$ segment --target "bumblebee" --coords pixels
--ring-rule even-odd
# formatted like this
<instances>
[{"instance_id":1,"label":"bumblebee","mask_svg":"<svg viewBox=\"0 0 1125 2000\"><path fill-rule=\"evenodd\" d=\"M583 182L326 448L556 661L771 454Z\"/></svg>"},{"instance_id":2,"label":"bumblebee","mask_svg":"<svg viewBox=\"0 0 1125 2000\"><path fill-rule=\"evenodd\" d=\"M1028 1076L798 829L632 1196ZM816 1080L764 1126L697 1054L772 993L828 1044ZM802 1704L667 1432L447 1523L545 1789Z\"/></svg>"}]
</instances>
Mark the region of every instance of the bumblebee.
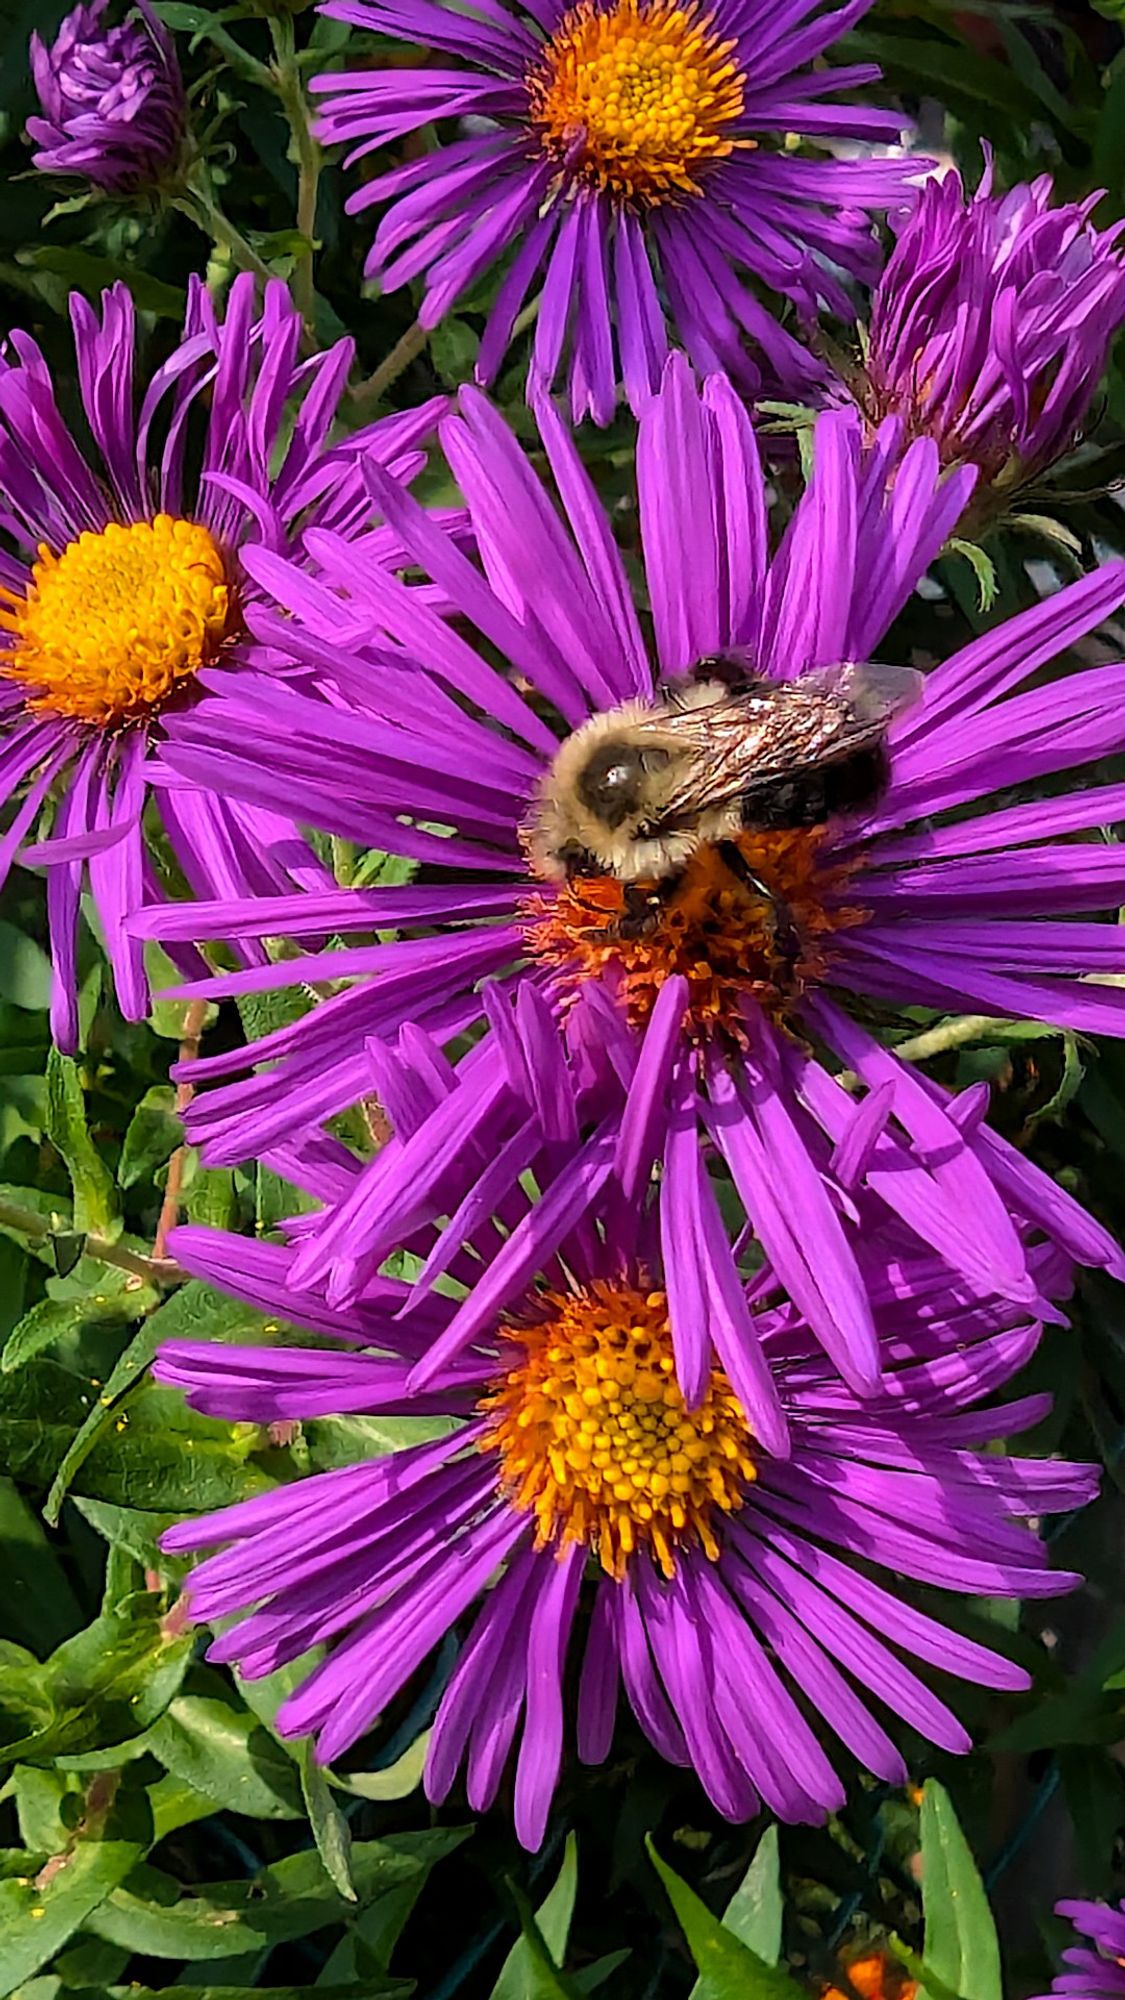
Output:
<instances>
[{"instance_id":1,"label":"bumblebee","mask_svg":"<svg viewBox=\"0 0 1125 2000\"><path fill-rule=\"evenodd\" d=\"M734 657L701 661L693 677L650 702L634 700L593 717L565 739L541 783L526 832L531 865L543 879L561 881L610 875L627 887L623 921L635 933L652 926L691 858L704 846L716 846L734 873L777 908L774 896L754 875L736 841L740 834L817 826L838 815L866 810L876 803L890 778L885 736L892 720L918 698L924 677L909 668L847 662L781 682L754 676Z\"/></svg>"}]
</instances>

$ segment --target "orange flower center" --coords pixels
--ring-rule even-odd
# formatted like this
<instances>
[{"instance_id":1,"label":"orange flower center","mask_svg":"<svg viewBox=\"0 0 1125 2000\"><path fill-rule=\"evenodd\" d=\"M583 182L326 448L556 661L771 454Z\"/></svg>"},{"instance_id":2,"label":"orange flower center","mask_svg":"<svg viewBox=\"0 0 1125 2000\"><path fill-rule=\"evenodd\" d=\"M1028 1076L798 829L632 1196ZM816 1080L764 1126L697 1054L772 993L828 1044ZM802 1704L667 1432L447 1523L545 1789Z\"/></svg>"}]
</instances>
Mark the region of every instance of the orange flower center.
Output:
<instances>
[{"instance_id":1,"label":"orange flower center","mask_svg":"<svg viewBox=\"0 0 1125 2000\"><path fill-rule=\"evenodd\" d=\"M730 126L743 114L745 77L735 62L735 41L718 39L712 16L692 0L619 0L605 9L592 0L581 0L563 19L527 79L531 118L551 156L564 160L590 184L621 199L653 204L700 192L698 172L707 165L755 142L730 136Z\"/></svg>"},{"instance_id":2,"label":"orange flower center","mask_svg":"<svg viewBox=\"0 0 1125 2000\"><path fill-rule=\"evenodd\" d=\"M850 1987L865 2000L913 2000L917 1992L917 1984L899 1963L884 1952L874 1951L851 1961L845 1968ZM823 1989L822 2000L853 2000L839 1988L829 1985Z\"/></svg>"},{"instance_id":3,"label":"orange flower center","mask_svg":"<svg viewBox=\"0 0 1125 2000\"><path fill-rule=\"evenodd\" d=\"M724 1373L715 1369L700 1407L688 1412L676 1378L666 1293L600 1281L574 1294L546 1293L541 1321L510 1333L511 1362L481 1406L492 1418L482 1448L499 1452L504 1484L514 1506L535 1515L538 1547L577 1541L594 1552L606 1573L620 1579L636 1550L646 1547L667 1577L674 1573L676 1548L689 1540L699 1543L713 1561L719 1554L712 1517L741 1507L745 1488L756 1476L749 1425Z\"/></svg>"},{"instance_id":4,"label":"orange flower center","mask_svg":"<svg viewBox=\"0 0 1125 2000\"><path fill-rule=\"evenodd\" d=\"M626 888L612 876L573 880L552 896L537 894L526 907L528 945L533 954L554 968L564 992L596 976L613 984L634 1025L646 1024L664 980L677 973L689 982L688 1029L700 1041L721 1034L744 1043L748 1003L755 1003L784 1023L806 987L826 977L828 941L835 930L863 922L866 912L840 897L849 869L821 858L824 828L739 835L736 845L761 890L731 871L717 846L701 847L669 892L654 905L657 920L639 936L631 934Z\"/></svg>"},{"instance_id":5,"label":"orange flower center","mask_svg":"<svg viewBox=\"0 0 1125 2000\"><path fill-rule=\"evenodd\" d=\"M100 532L85 531L56 556L43 544L25 597L0 589L0 626L14 641L0 655L0 673L28 686L28 706L102 726L138 719L159 707L182 680L215 661L230 630L234 602L220 551L206 527L161 513L150 522L112 523Z\"/></svg>"}]
</instances>

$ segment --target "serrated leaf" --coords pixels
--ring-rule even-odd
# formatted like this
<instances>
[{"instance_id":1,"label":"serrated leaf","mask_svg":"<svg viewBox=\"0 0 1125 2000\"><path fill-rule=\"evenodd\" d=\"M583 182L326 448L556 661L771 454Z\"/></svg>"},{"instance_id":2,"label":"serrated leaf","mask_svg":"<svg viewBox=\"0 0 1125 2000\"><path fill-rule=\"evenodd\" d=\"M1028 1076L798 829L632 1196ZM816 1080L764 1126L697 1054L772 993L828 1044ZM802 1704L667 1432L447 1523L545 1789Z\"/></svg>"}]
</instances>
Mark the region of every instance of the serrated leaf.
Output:
<instances>
[{"instance_id":1,"label":"serrated leaf","mask_svg":"<svg viewBox=\"0 0 1125 2000\"><path fill-rule=\"evenodd\" d=\"M353 1904L357 1899L350 1868L351 1839L346 1820L334 1801L322 1768L317 1762L311 1740L303 1745L299 1769L301 1788L315 1842L326 1872L341 1896Z\"/></svg>"},{"instance_id":2,"label":"serrated leaf","mask_svg":"<svg viewBox=\"0 0 1125 2000\"><path fill-rule=\"evenodd\" d=\"M923 1905L925 1922L923 1958L939 1980L965 2000L1003 2000L1001 1965L996 1929L981 1878L947 1792L935 1779L925 1782L921 1815Z\"/></svg>"},{"instance_id":3,"label":"serrated leaf","mask_svg":"<svg viewBox=\"0 0 1125 2000\"><path fill-rule=\"evenodd\" d=\"M177 1696L148 1736L150 1750L170 1772L220 1807L262 1819L292 1819L301 1818L301 1794L293 1764L255 1717L222 1700L188 1693Z\"/></svg>"},{"instance_id":4,"label":"serrated leaf","mask_svg":"<svg viewBox=\"0 0 1125 2000\"><path fill-rule=\"evenodd\" d=\"M116 1194L112 1177L98 1154L88 1132L84 1094L76 1062L52 1046L48 1055L46 1073L47 1116L46 1121L47 1136L63 1159L71 1179L74 1199L73 1224L77 1233L113 1234L117 1216Z\"/></svg>"},{"instance_id":5,"label":"serrated leaf","mask_svg":"<svg viewBox=\"0 0 1125 2000\"><path fill-rule=\"evenodd\" d=\"M563 1861L556 1881L535 1913L535 1920L543 1943L556 1967L564 1963L577 1889L577 1842L572 1832L567 1838ZM509 1952L492 1991L491 2000L531 2000L536 1991L532 1948L526 1935L522 1935Z\"/></svg>"},{"instance_id":6,"label":"serrated leaf","mask_svg":"<svg viewBox=\"0 0 1125 2000\"><path fill-rule=\"evenodd\" d=\"M722 1925L759 1956L768 1966L776 1967L781 1955L783 1917L778 1830L774 1825L763 1835L753 1860L723 1913ZM700 1979L692 1990L690 2000L707 2000L704 1982Z\"/></svg>"},{"instance_id":7,"label":"serrated leaf","mask_svg":"<svg viewBox=\"0 0 1125 2000\"><path fill-rule=\"evenodd\" d=\"M134 1111L124 1137L118 1168L118 1184L123 1190L150 1176L167 1161L183 1140L183 1131L175 1109L176 1091L169 1085L156 1085L147 1090Z\"/></svg>"},{"instance_id":8,"label":"serrated leaf","mask_svg":"<svg viewBox=\"0 0 1125 2000\"><path fill-rule=\"evenodd\" d=\"M650 1835L646 1837L646 1847L682 1926L700 1977L701 2000L803 2000L803 1989L787 1973L770 1965L725 1927L693 1890L661 1859Z\"/></svg>"}]
</instances>

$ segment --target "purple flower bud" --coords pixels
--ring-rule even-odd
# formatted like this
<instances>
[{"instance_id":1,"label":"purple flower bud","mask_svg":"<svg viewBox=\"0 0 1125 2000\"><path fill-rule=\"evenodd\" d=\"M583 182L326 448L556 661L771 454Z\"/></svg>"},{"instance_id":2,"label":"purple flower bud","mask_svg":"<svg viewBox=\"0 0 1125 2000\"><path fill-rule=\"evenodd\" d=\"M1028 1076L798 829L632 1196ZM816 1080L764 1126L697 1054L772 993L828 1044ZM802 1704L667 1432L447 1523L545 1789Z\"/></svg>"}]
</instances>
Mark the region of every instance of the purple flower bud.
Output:
<instances>
[{"instance_id":1,"label":"purple flower bud","mask_svg":"<svg viewBox=\"0 0 1125 2000\"><path fill-rule=\"evenodd\" d=\"M174 164L182 145L186 122L185 93L172 37L154 14L148 0L137 0L139 14L111 28L104 21L108 0L85 0L65 18L50 49L36 33L30 39L30 61L43 115L28 119L27 134L37 145L34 164L45 172L80 175L106 191L120 193L155 182Z\"/></svg>"},{"instance_id":2,"label":"purple flower bud","mask_svg":"<svg viewBox=\"0 0 1125 2000\"><path fill-rule=\"evenodd\" d=\"M874 296L863 398L874 422L894 414L904 421L908 436L933 436L945 463L977 463L986 479L1015 484L1048 467L1075 444L1102 374L1111 341L1125 319L1125 260L1117 247L1122 224L1100 232L1089 221L1100 195L1052 207L1053 184L1049 175L994 196L990 161L977 192L968 200L957 173L926 183L903 229Z\"/></svg>"}]
</instances>

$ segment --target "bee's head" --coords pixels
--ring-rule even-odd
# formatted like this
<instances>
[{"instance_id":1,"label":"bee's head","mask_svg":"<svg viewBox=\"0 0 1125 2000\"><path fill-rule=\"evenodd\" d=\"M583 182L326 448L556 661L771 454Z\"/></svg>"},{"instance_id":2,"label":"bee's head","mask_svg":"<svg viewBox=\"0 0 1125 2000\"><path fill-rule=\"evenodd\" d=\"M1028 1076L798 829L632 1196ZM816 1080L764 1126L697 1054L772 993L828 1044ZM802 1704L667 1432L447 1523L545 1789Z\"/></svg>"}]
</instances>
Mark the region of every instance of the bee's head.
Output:
<instances>
[{"instance_id":1,"label":"bee's head","mask_svg":"<svg viewBox=\"0 0 1125 2000\"><path fill-rule=\"evenodd\" d=\"M576 789L583 805L607 828L615 832L644 811L648 774L644 757L638 748L627 741L610 739L596 744L576 778Z\"/></svg>"},{"instance_id":2,"label":"bee's head","mask_svg":"<svg viewBox=\"0 0 1125 2000\"><path fill-rule=\"evenodd\" d=\"M669 771L676 754L675 742L654 740L652 703L634 701L589 719L562 742L551 767L541 781L525 833L528 854L537 875L558 881L579 876L606 874L625 880L666 873L660 831Z\"/></svg>"}]
</instances>

